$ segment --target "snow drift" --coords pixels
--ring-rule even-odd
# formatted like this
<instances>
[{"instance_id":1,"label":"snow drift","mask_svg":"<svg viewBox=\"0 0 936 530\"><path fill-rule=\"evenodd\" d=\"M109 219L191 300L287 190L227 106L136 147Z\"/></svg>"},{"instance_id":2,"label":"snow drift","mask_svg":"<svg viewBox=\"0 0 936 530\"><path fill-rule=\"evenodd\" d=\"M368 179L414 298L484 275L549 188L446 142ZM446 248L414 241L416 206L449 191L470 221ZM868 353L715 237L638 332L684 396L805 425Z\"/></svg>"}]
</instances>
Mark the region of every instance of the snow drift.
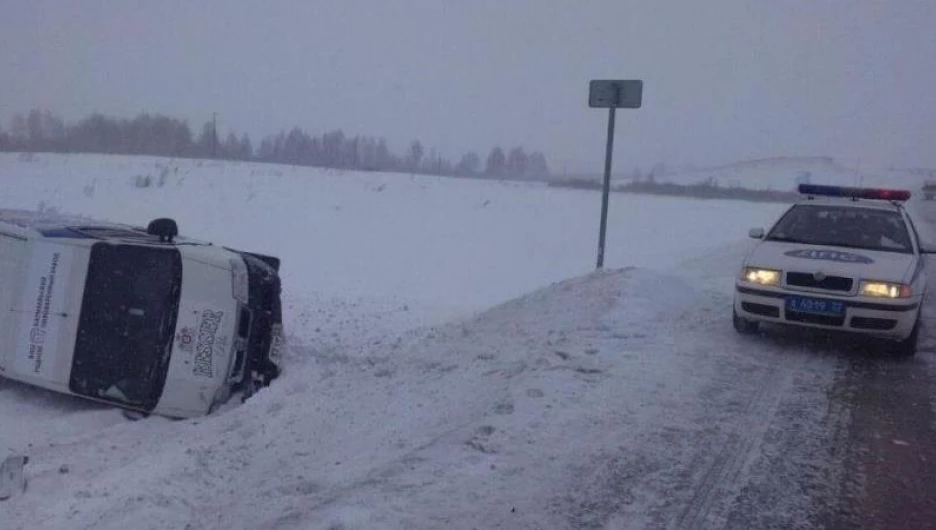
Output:
<instances>
[{"instance_id":1,"label":"snow drift","mask_svg":"<svg viewBox=\"0 0 936 530\"><path fill-rule=\"evenodd\" d=\"M281 379L246 403L200 420L172 421L155 417L130 423L115 410L0 380L0 451L28 453L28 492L0 505L0 528L561 528L703 526L765 527L778 521L809 522L824 498L834 498L838 485L833 448L843 420L828 403L831 382L842 361L781 337L760 342L736 336L729 324L731 290L749 226L766 226L782 206L615 195L612 202L606 272L592 272L599 195L527 185L228 163L121 157L40 155L23 161L5 154L0 157L0 205L51 210L138 224L162 215L179 219L182 233L275 254L283 258L284 316L289 337L288 367ZM807 488L793 479L809 469ZM153 175L145 187L137 176Z\"/></svg>"}]
</instances>

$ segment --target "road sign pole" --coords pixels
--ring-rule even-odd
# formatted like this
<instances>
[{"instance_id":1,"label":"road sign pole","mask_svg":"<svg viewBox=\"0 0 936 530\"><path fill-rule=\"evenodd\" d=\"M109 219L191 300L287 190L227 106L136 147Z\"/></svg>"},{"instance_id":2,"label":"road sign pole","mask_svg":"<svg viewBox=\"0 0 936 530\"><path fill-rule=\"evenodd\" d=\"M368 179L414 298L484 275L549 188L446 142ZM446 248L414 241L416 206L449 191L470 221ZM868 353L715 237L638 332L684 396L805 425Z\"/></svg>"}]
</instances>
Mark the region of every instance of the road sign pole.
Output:
<instances>
[{"instance_id":1,"label":"road sign pole","mask_svg":"<svg viewBox=\"0 0 936 530\"><path fill-rule=\"evenodd\" d=\"M609 108L609 114L604 173L602 201L597 260L597 269L602 269L604 265L605 246L610 189L610 183L615 127L615 114L616 108L636 109L642 106L643 80L591 80L589 84L589 98L588 103L590 108Z\"/></svg>"},{"instance_id":2,"label":"road sign pole","mask_svg":"<svg viewBox=\"0 0 936 530\"><path fill-rule=\"evenodd\" d=\"M610 188L610 183L615 127L615 112L616 108L613 106L609 108L608 128L604 172L602 201L597 261L597 269L603 268L604 262L605 245Z\"/></svg>"}]
</instances>

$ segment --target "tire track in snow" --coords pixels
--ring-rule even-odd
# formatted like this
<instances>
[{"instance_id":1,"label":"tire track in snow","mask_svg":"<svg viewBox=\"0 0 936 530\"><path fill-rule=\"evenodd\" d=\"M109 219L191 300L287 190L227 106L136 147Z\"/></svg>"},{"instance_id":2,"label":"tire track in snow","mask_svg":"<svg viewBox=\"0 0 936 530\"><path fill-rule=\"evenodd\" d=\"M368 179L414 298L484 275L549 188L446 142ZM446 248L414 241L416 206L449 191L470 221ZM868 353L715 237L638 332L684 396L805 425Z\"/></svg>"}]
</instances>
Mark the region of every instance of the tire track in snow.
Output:
<instances>
[{"instance_id":1,"label":"tire track in snow","mask_svg":"<svg viewBox=\"0 0 936 530\"><path fill-rule=\"evenodd\" d=\"M809 449L826 438L823 419L802 414L802 409L824 404L823 393L832 371L829 356L806 351L800 342L777 337L737 337L721 309L728 305L719 285L715 291L704 290L703 297L677 304L681 310L650 316L657 325L652 335L661 337L655 359L665 359L647 375L663 366L682 383L675 395L651 392L646 395L662 409L663 416L642 425L639 432L621 432L623 442L595 453L597 465L587 463L574 473L585 478L577 482L568 514L572 528L762 528L735 524L739 520L758 523L769 520L773 513L763 519L760 507L771 509L782 503L809 514L810 502L799 494L788 502L775 503L776 495L797 492L768 484L751 470L767 467L782 474L785 486L813 488L809 455L797 453L798 461L792 464L774 456L793 449L786 431L809 441ZM685 403L674 411L673 404ZM633 444L634 438L645 442Z\"/></svg>"},{"instance_id":2,"label":"tire track in snow","mask_svg":"<svg viewBox=\"0 0 936 530\"><path fill-rule=\"evenodd\" d=\"M719 383L713 382L713 389L725 390L726 386L736 392L748 386L746 402L731 421L716 423L719 427L727 430L717 454L700 451L688 467L696 470L696 477L686 484L691 487L691 496L662 527L671 529L718 528L766 528L781 519L780 511L809 516L813 512L814 496L827 495L827 489L821 483L828 470L813 461L813 451L827 452L828 445L842 438L841 412L828 407L824 391L840 363L809 342L788 335L778 328L758 337L737 337L718 310L729 305L730 297L716 283L710 301L699 308L707 314L695 329L727 349L715 355L723 358L728 370L741 369L733 383L730 376ZM759 475L765 468L773 479L767 481ZM747 382L745 374L755 366L759 366ZM721 327L721 339L710 332ZM804 497L799 490L813 491L809 497ZM819 405L824 412L813 412Z\"/></svg>"},{"instance_id":3,"label":"tire track in snow","mask_svg":"<svg viewBox=\"0 0 936 530\"><path fill-rule=\"evenodd\" d=\"M791 368L780 364L774 364L760 379L755 392L734 428L723 448L699 480L694 495L689 503L682 511L666 528L673 530L704 528L711 528L714 522L710 516L713 509L724 498L727 488L736 483L763 437L774 416L774 412L784 391L789 385Z\"/></svg>"}]
</instances>

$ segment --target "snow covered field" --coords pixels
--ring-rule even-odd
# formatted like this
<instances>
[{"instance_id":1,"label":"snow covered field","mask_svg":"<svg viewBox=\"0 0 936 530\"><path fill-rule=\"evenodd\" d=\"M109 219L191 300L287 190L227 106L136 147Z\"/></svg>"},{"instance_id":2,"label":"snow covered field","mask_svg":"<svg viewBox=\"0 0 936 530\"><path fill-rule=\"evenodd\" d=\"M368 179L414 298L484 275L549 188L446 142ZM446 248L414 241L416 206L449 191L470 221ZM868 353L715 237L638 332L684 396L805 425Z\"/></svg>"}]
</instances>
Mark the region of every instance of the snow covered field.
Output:
<instances>
[{"instance_id":1,"label":"snow covered field","mask_svg":"<svg viewBox=\"0 0 936 530\"><path fill-rule=\"evenodd\" d=\"M734 273L746 248L748 227L768 225L784 206L618 194L612 197L605 273L593 273L600 194L532 185L387 174L349 173L258 164L78 155L0 156L0 205L9 208L47 209L142 225L160 215L177 218L183 234L281 256L290 363L281 379L246 403L201 420L172 421L155 417L130 423L114 410L0 380L0 455L26 453L28 492L0 505L0 528L193 528L676 528L714 525L740 528L790 522L809 526L817 497L834 497L839 483L830 453L843 420L828 396L842 358L810 351L803 342L736 337L728 318ZM815 483L805 492L788 477L807 466ZM777 415L795 418L792 428L771 423ZM776 454L783 454L791 464L777 468Z\"/></svg>"}]
</instances>

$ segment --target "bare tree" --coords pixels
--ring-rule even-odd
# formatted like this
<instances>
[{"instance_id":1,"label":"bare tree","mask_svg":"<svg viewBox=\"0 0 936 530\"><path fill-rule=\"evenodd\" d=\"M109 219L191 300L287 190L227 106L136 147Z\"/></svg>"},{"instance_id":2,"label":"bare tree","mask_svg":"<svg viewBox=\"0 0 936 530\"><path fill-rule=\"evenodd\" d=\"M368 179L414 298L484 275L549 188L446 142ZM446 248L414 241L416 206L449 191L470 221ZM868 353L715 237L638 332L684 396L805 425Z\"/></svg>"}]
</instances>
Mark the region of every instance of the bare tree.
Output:
<instances>
[{"instance_id":1,"label":"bare tree","mask_svg":"<svg viewBox=\"0 0 936 530\"><path fill-rule=\"evenodd\" d=\"M527 163L527 174L534 178L539 178L543 179L549 176L549 168L545 156L540 151L534 151L529 155Z\"/></svg>"},{"instance_id":2,"label":"bare tree","mask_svg":"<svg viewBox=\"0 0 936 530\"><path fill-rule=\"evenodd\" d=\"M407 158L407 168L414 171L418 171L424 154L424 149L422 144L419 140L415 140L411 143Z\"/></svg>"},{"instance_id":3,"label":"bare tree","mask_svg":"<svg viewBox=\"0 0 936 530\"><path fill-rule=\"evenodd\" d=\"M492 149L486 161L485 174L492 176L504 176L506 172L506 158L503 149L498 146Z\"/></svg>"},{"instance_id":4,"label":"bare tree","mask_svg":"<svg viewBox=\"0 0 936 530\"><path fill-rule=\"evenodd\" d=\"M527 173L528 158L522 147L514 147L508 152L506 163L506 170L507 174L516 177L525 177Z\"/></svg>"},{"instance_id":5,"label":"bare tree","mask_svg":"<svg viewBox=\"0 0 936 530\"><path fill-rule=\"evenodd\" d=\"M477 174L480 169L481 163L480 158L477 153L471 152L464 154L454 169L455 173L459 175L469 176Z\"/></svg>"}]
</instances>

